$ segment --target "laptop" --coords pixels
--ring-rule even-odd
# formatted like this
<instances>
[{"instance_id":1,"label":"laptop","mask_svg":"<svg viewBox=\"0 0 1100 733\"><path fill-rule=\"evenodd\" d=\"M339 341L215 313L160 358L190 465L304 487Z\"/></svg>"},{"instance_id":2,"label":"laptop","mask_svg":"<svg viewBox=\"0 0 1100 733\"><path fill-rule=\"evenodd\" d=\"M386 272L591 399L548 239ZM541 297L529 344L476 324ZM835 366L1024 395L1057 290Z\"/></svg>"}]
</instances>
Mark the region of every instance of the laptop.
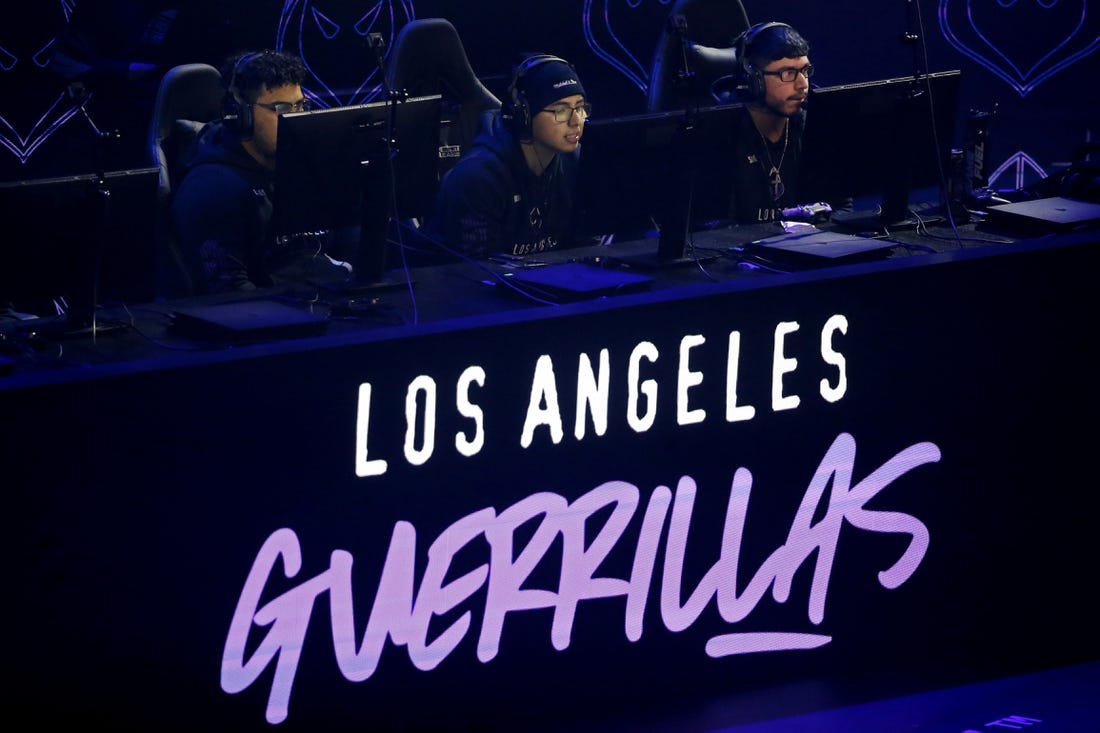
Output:
<instances>
[{"instance_id":1,"label":"laptop","mask_svg":"<svg viewBox=\"0 0 1100 733\"><path fill-rule=\"evenodd\" d=\"M1100 226L1100 203L1086 201L1064 197L1049 197L1012 203L988 206L986 224L1016 234L1038 235L1076 231Z\"/></svg>"},{"instance_id":2,"label":"laptop","mask_svg":"<svg viewBox=\"0 0 1100 733\"><path fill-rule=\"evenodd\" d=\"M654 283L654 278L647 275L608 268L582 262L564 262L503 273L502 278L513 289L533 298L557 303L578 301L636 292L648 289Z\"/></svg>"},{"instance_id":3,"label":"laptop","mask_svg":"<svg viewBox=\"0 0 1100 733\"><path fill-rule=\"evenodd\" d=\"M259 299L237 302L175 308L170 314L173 332L183 337L228 344L240 344L265 340L282 340L322 334L327 326L327 318L275 300Z\"/></svg>"},{"instance_id":4,"label":"laptop","mask_svg":"<svg viewBox=\"0 0 1100 733\"><path fill-rule=\"evenodd\" d=\"M765 264L775 265L787 269L810 269L818 267L866 262L886 258L897 242L838 232L815 230L809 232L785 234L763 238L744 244L743 253Z\"/></svg>"}]
</instances>

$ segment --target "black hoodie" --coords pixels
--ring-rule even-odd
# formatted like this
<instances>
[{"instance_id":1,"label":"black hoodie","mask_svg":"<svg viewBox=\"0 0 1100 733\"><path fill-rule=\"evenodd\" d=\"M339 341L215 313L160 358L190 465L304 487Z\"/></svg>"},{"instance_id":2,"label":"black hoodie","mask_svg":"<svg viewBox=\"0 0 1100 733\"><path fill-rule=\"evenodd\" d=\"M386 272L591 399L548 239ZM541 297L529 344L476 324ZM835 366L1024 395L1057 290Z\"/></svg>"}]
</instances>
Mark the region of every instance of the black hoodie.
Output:
<instances>
[{"instance_id":1,"label":"black hoodie","mask_svg":"<svg viewBox=\"0 0 1100 733\"><path fill-rule=\"evenodd\" d=\"M217 120L203 127L184 175L173 194L172 211L173 222L182 252L196 272L200 292L221 292L252 289L347 275L347 270L324 255L322 243L316 238L276 238L273 222L274 172L263 167L243 149L239 137Z\"/></svg>"},{"instance_id":2,"label":"black hoodie","mask_svg":"<svg viewBox=\"0 0 1100 733\"><path fill-rule=\"evenodd\" d=\"M502 120L499 111L490 115L469 149L444 177L428 227L429 235L448 249L472 257L481 257L494 253L526 255L572 245L574 225L573 198L577 176L579 153L557 154L541 176L535 176L526 163L520 144Z\"/></svg>"}]
</instances>

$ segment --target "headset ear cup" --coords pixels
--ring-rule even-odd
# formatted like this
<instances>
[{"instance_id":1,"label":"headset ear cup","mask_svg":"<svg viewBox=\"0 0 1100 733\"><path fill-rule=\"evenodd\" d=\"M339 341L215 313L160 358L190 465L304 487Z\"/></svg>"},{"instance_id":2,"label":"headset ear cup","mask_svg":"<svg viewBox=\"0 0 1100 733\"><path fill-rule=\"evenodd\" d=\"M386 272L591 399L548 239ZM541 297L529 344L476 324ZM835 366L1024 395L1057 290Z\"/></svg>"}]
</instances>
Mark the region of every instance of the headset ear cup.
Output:
<instances>
[{"instance_id":1,"label":"headset ear cup","mask_svg":"<svg viewBox=\"0 0 1100 733\"><path fill-rule=\"evenodd\" d=\"M223 121L226 126L241 137L248 138L252 136L254 128L254 118L252 106L240 101L240 94L237 87L237 78L242 69L255 59L261 56L266 52L255 52L240 57L234 65L229 81L223 106Z\"/></svg>"},{"instance_id":2,"label":"headset ear cup","mask_svg":"<svg viewBox=\"0 0 1100 733\"><path fill-rule=\"evenodd\" d=\"M736 60L735 77L735 92L741 100L755 99L755 95L752 90L752 68L745 56L747 47L746 39L750 30L746 30L736 38L733 45Z\"/></svg>"},{"instance_id":3,"label":"headset ear cup","mask_svg":"<svg viewBox=\"0 0 1100 733\"><path fill-rule=\"evenodd\" d=\"M760 71L750 66L747 75L748 94L752 100L762 102L766 96L766 87L763 75Z\"/></svg>"},{"instance_id":4,"label":"headset ear cup","mask_svg":"<svg viewBox=\"0 0 1100 733\"><path fill-rule=\"evenodd\" d=\"M223 122L228 128L241 137L251 137L253 130L253 112L251 106L241 103L230 93L223 107Z\"/></svg>"},{"instance_id":5,"label":"headset ear cup","mask_svg":"<svg viewBox=\"0 0 1100 733\"><path fill-rule=\"evenodd\" d=\"M531 132L532 117L530 108L525 94L521 92L517 95L516 106L516 113L515 117L517 126L520 133L526 136Z\"/></svg>"},{"instance_id":6,"label":"headset ear cup","mask_svg":"<svg viewBox=\"0 0 1100 733\"><path fill-rule=\"evenodd\" d=\"M510 92L511 127L513 134L520 138L524 137L530 133L530 112L525 95L513 86Z\"/></svg>"},{"instance_id":7,"label":"headset ear cup","mask_svg":"<svg viewBox=\"0 0 1100 733\"><path fill-rule=\"evenodd\" d=\"M248 138L252 136L254 128L253 109L250 105L244 104L237 104L238 111L236 118L237 132L242 137Z\"/></svg>"},{"instance_id":8,"label":"headset ear cup","mask_svg":"<svg viewBox=\"0 0 1100 733\"><path fill-rule=\"evenodd\" d=\"M224 101L222 110L223 124L231 131L239 135L245 129L244 124L245 120L242 120L242 115L248 114L244 110L252 111L237 101L232 92L228 92Z\"/></svg>"}]
</instances>

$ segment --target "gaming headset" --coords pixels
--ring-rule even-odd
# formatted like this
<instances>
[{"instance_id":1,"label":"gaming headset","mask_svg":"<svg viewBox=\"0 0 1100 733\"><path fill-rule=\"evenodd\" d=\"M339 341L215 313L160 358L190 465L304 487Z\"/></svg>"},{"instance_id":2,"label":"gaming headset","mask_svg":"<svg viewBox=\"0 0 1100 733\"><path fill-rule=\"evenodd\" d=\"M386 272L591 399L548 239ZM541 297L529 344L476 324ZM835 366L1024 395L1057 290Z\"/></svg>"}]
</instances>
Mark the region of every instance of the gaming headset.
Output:
<instances>
[{"instance_id":1,"label":"gaming headset","mask_svg":"<svg viewBox=\"0 0 1100 733\"><path fill-rule=\"evenodd\" d=\"M264 51L242 55L234 64L223 103L223 122L227 128L231 130L244 139L252 138L254 125L254 115L252 106L244 102L237 87L237 78L240 72L252 61L264 55Z\"/></svg>"},{"instance_id":2,"label":"gaming headset","mask_svg":"<svg viewBox=\"0 0 1100 733\"><path fill-rule=\"evenodd\" d=\"M526 93L522 88L523 79L534 67L551 62L559 62L574 68L568 61L556 56L545 54L539 54L527 58L514 69L507 88L508 98L507 108L503 111L502 116L511 119L511 128L514 134L518 137L530 134L533 114L530 108Z\"/></svg>"},{"instance_id":3,"label":"gaming headset","mask_svg":"<svg viewBox=\"0 0 1100 733\"><path fill-rule=\"evenodd\" d=\"M763 31L778 27L791 28L788 24L780 22L766 22L753 25L737 37L734 42L735 55L738 77L736 88L740 95L750 101L762 101L766 95L766 84L762 73L749 60L747 55L749 50Z\"/></svg>"}]
</instances>

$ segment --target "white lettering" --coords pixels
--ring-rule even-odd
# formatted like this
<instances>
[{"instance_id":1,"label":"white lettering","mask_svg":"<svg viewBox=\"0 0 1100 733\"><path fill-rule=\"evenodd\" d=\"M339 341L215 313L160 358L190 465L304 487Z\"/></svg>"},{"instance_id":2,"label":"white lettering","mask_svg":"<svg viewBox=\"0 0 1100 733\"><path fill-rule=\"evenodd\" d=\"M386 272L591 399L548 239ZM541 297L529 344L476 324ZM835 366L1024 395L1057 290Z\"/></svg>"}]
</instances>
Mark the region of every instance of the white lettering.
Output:
<instances>
[{"instance_id":1,"label":"white lettering","mask_svg":"<svg viewBox=\"0 0 1100 733\"><path fill-rule=\"evenodd\" d=\"M609 353L607 349L601 349L599 357L599 371L598 378L593 372L591 362L587 354L581 354L579 360L574 434L578 442L585 437L587 420L586 415L590 412L596 435L602 436L606 433L608 421L609 387L610 382Z\"/></svg>"},{"instance_id":2,"label":"white lettering","mask_svg":"<svg viewBox=\"0 0 1100 733\"><path fill-rule=\"evenodd\" d=\"M740 354L740 332L734 331L729 333L727 356L726 392L726 421L731 422L752 420L755 415L755 407L751 405L738 405L737 385L738 381Z\"/></svg>"},{"instance_id":3,"label":"white lettering","mask_svg":"<svg viewBox=\"0 0 1100 733\"><path fill-rule=\"evenodd\" d=\"M655 345L649 342L641 342L635 347L630 356L628 368L628 399L627 420L629 425L635 432L642 433L650 429L654 424L656 417L657 384L652 378L640 382L641 367L640 363L643 358L652 364L658 360L658 351ZM645 397L644 406L642 402L641 396ZM644 413L638 410L645 409Z\"/></svg>"},{"instance_id":4,"label":"white lettering","mask_svg":"<svg viewBox=\"0 0 1100 733\"><path fill-rule=\"evenodd\" d=\"M820 383L820 394L828 402L835 403L843 397L847 389L846 361L845 356L834 349L832 343L832 336L838 331L842 334L847 334L848 326L848 320L842 315L833 315L828 320L822 330L821 339L821 354L825 363L836 366L838 370L837 384L831 387L826 379L822 379Z\"/></svg>"},{"instance_id":5,"label":"white lettering","mask_svg":"<svg viewBox=\"0 0 1100 733\"><path fill-rule=\"evenodd\" d=\"M705 338L701 335L687 335L680 342L679 364L677 386L677 424L682 425L704 422L706 415L705 410L701 408L693 410L688 408L688 392L691 387L703 384L703 373L690 370L690 349L705 343Z\"/></svg>"},{"instance_id":6,"label":"white lettering","mask_svg":"<svg viewBox=\"0 0 1100 733\"><path fill-rule=\"evenodd\" d=\"M406 395L406 429L404 445L404 454L408 463L415 466L422 465L429 459L434 451L436 416L436 383L431 377L420 375L410 382ZM423 395L424 406L423 413L423 424L418 419L418 408L419 400L418 395ZM423 444L418 450L415 445L418 424L422 428Z\"/></svg>"},{"instance_id":7,"label":"white lettering","mask_svg":"<svg viewBox=\"0 0 1100 733\"><path fill-rule=\"evenodd\" d=\"M612 407L611 390L620 383L612 372L610 350L605 348L593 354L579 353L574 394L565 397L571 385L559 381L551 354L540 355L535 364L519 443L524 449L532 446L539 428L545 428L552 444L564 442L564 420L560 400L575 405L572 434L577 442L607 434ZM424 466L434 454L438 420L436 379L428 375L418 375L406 386L404 456L409 465ZM657 424L660 383L657 377L646 377L646 366L656 363L661 353L652 341L640 341L633 347L627 360L625 417L628 426L636 433L648 432ZM719 360L705 348L708 338L702 334L690 334L680 337L675 390L675 417L677 426L703 423L708 415L701 396L692 401L692 390L705 383L707 367ZM469 421L454 433L454 449L465 458L475 456L485 448L487 415L474 397L474 386L484 387L488 380L485 368L473 364L461 372L455 384L455 408L459 417ZM774 412L792 410L801 405L801 397L785 390L785 377L799 369L801 352L792 336L801 329L798 321L779 322L774 328L771 367L771 407ZM818 391L824 402L837 403L848 393L847 359L837 344L837 334L848 334L848 318L834 313L821 328L820 361L835 370L819 381ZM740 386L742 343L740 331L728 331L725 372L725 418L728 423L752 421L757 411L750 398L743 405ZM372 403L372 383L359 384L354 452L355 472L360 478L386 474L389 462L369 455L368 442Z\"/></svg>"},{"instance_id":8,"label":"white lettering","mask_svg":"<svg viewBox=\"0 0 1100 733\"><path fill-rule=\"evenodd\" d=\"M532 382L528 406L520 443L522 447L527 448L531 445L535 429L541 424L550 428L551 438L554 444L559 444L564 436L563 426L558 401L558 395L552 360L549 355L541 355L538 360Z\"/></svg>"},{"instance_id":9,"label":"white lettering","mask_svg":"<svg viewBox=\"0 0 1100 733\"><path fill-rule=\"evenodd\" d=\"M356 477L376 476L384 474L387 470L387 462L383 459L368 459L368 435L371 395L371 383L363 383L359 386L358 395L356 425L355 465Z\"/></svg>"},{"instance_id":10,"label":"white lettering","mask_svg":"<svg viewBox=\"0 0 1100 733\"><path fill-rule=\"evenodd\" d=\"M772 390L772 408L774 412L797 408L800 403L800 398L796 395L783 395L783 375L792 372L797 368L798 362L796 358L785 357L784 345L786 336L797 331L800 325L796 322L780 322L775 329L773 353Z\"/></svg>"},{"instance_id":11,"label":"white lettering","mask_svg":"<svg viewBox=\"0 0 1100 733\"><path fill-rule=\"evenodd\" d=\"M456 398L459 415L472 419L474 426L473 437L461 432L457 433L455 437L455 446L460 455L467 457L475 456L484 447L485 439L483 410L471 400L469 394L471 384L475 383L480 387L484 387L486 376L484 369L479 366L469 366L460 376L458 381Z\"/></svg>"}]
</instances>

